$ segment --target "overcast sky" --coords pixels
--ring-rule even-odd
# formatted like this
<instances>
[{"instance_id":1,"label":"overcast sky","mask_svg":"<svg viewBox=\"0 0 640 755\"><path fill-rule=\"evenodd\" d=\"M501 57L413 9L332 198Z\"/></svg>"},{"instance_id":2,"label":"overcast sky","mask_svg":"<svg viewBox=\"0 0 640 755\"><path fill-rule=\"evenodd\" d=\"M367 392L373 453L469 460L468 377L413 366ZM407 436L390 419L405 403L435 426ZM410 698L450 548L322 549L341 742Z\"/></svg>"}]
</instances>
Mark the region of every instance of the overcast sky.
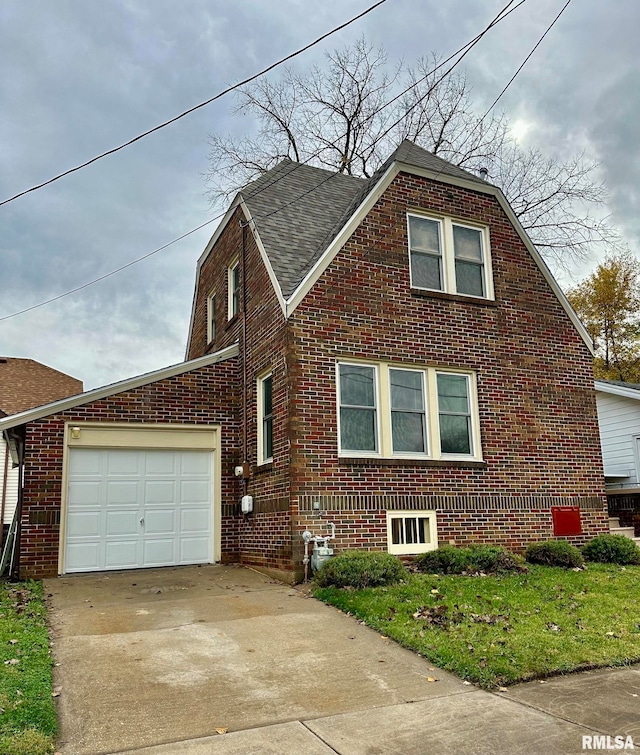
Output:
<instances>
[{"instance_id":1,"label":"overcast sky","mask_svg":"<svg viewBox=\"0 0 640 755\"><path fill-rule=\"evenodd\" d=\"M132 137L263 68L368 7L373 0L277 0L108 0L2 0L0 7L0 199L4 199ZM79 286L159 247L215 216L206 197L207 134L250 133L252 122L230 113L234 98L229 95L181 121L84 170L0 208L0 318ZM598 162L611 195L607 211L634 253L640 248L640 103L638 39L640 4L635 0L574 0L500 103L525 143L560 157L584 150ZM39 309L0 322L0 355L33 358L82 379L87 389L182 361L187 336L196 262L215 227L214 223L164 251L100 283ZM383 6L297 59L300 68L321 60L324 51L349 44L362 34L375 45L385 45L391 62L401 57L410 62L433 51L446 56L477 34L505 4L503 0L389 0ZM528 0L465 58L464 67L480 112L490 104L563 5L565 0ZM598 263L597 256L573 275L580 278Z\"/></svg>"}]
</instances>

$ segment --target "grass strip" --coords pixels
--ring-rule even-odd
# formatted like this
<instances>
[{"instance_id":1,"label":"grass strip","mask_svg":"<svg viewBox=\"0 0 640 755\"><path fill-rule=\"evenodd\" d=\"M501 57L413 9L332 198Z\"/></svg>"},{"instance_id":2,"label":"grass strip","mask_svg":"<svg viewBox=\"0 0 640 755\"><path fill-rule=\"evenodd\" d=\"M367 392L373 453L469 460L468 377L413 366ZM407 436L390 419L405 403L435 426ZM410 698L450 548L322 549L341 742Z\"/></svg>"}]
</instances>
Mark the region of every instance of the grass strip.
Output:
<instances>
[{"instance_id":1,"label":"grass strip","mask_svg":"<svg viewBox=\"0 0 640 755\"><path fill-rule=\"evenodd\" d=\"M317 588L314 593L317 598L355 616L370 626L423 656L435 664L485 688L493 688L527 680L591 668L623 665L640 662L640 567L590 564L583 570L568 570L554 567L530 566L528 573L512 573L501 576L457 576L408 574L404 582L395 586L361 589Z\"/></svg>"},{"instance_id":2,"label":"grass strip","mask_svg":"<svg viewBox=\"0 0 640 755\"><path fill-rule=\"evenodd\" d=\"M8 583L0 581L0 754L5 755L45 755L54 751L57 722L52 696L52 663L46 619L47 614L41 582Z\"/></svg>"}]
</instances>

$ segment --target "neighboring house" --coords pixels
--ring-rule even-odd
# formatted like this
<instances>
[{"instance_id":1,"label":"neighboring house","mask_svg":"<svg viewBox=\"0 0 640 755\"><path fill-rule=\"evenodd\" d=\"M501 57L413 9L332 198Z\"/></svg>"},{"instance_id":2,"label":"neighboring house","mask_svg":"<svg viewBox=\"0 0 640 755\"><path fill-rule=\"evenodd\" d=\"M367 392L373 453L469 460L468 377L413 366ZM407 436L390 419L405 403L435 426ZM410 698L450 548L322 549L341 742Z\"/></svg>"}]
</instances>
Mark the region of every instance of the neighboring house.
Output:
<instances>
[{"instance_id":1,"label":"neighboring house","mask_svg":"<svg viewBox=\"0 0 640 755\"><path fill-rule=\"evenodd\" d=\"M334 548L373 548L409 555L444 544L499 543L519 551L532 541L559 535L578 543L608 529L589 337L497 187L405 141L370 180L358 179L285 160L238 194L199 260L186 362L0 421L25 437L25 476L20 557L24 576L219 561L241 561L289 578L302 571L304 530L325 536L335 524ZM241 514L241 497L252 496L253 512Z\"/></svg>"},{"instance_id":2,"label":"neighboring house","mask_svg":"<svg viewBox=\"0 0 640 755\"><path fill-rule=\"evenodd\" d=\"M634 526L636 536L640 535L640 385L608 380L595 380L597 408L600 430L606 490L610 515L618 519L623 528Z\"/></svg>"},{"instance_id":3,"label":"neighboring house","mask_svg":"<svg viewBox=\"0 0 640 755\"><path fill-rule=\"evenodd\" d=\"M0 357L0 417L11 415L73 394L82 393L83 385L81 381L36 361L29 359ZM0 520L7 527L12 520L16 505L18 493L18 470L11 457L10 447L2 433L0 433Z\"/></svg>"}]
</instances>

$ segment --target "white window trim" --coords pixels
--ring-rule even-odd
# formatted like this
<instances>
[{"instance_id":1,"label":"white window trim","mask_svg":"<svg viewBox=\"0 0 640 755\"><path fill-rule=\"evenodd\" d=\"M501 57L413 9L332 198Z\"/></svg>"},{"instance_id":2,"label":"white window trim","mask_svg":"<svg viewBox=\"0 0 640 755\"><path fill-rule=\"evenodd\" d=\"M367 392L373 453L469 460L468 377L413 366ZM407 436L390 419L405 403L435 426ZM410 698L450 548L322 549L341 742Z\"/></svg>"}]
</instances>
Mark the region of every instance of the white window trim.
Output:
<instances>
[{"instance_id":1,"label":"white window trim","mask_svg":"<svg viewBox=\"0 0 640 755\"><path fill-rule=\"evenodd\" d=\"M240 303L239 302L239 294L238 297L238 311L234 312L233 308L234 294L234 288L233 279L235 270L239 268L239 258L235 258L229 265L227 269L227 319L231 320L239 314Z\"/></svg>"},{"instance_id":2,"label":"white window trim","mask_svg":"<svg viewBox=\"0 0 640 755\"><path fill-rule=\"evenodd\" d=\"M493 284L489 228L483 225L474 224L467 221L461 221L450 217L429 215L425 213L407 212L408 255L409 261L410 287L420 290L453 294L479 300L495 300ZM417 285L413 280L411 261L410 217L423 218L438 223L441 247L443 289L432 289ZM483 256L483 279L485 292L485 296L477 296L470 294L457 292L455 269L455 255L453 233L453 225L480 231Z\"/></svg>"},{"instance_id":3,"label":"white window trim","mask_svg":"<svg viewBox=\"0 0 640 755\"><path fill-rule=\"evenodd\" d=\"M207 345L215 340L215 316L216 318L215 306L216 298L215 293L211 292L207 297L206 303L207 325Z\"/></svg>"},{"instance_id":4,"label":"white window trim","mask_svg":"<svg viewBox=\"0 0 640 755\"><path fill-rule=\"evenodd\" d=\"M385 458L426 460L483 461L482 456L476 376L474 372L462 369L433 367L421 367L392 362L379 362L347 360L341 360L336 363L336 409L339 457L356 458ZM377 452L342 449L340 418L340 365L365 366L374 367L376 414ZM422 453L393 452L392 439L390 382L390 369L413 370L423 373L426 419L427 451ZM446 454L441 452L437 382L437 374L454 374L467 378L469 407L471 418L472 454Z\"/></svg>"},{"instance_id":5,"label":"white window trim","mask_svg":"<svg viewBox=\"0 0 640 755\"><path fill-rule=\"evenodd\" d=\"M453 460L481 460L479 421L479 414L477 400L477 385L475 373L451 369L444 369L436 368L429 372L430 384L430 399L429 406L433 408L430 413L432 432L434 439L434 450L437 454L437 458ZM468 455L464 454L456 454L442 453L440 442L439 409L437 382L438 374L453 374L467 378L467 394L469 406L471 425L471 433L472 453Z\"/></svg>"},{"instance_id":6,"label":"white window trim","mask_svg":"<svg viewBox=\"0 0 640 755\"><path fill-rule=\"evenodd\" d=\"M274 414L273 409L273 372L269 371L261 375L257 378L257 388L256 392L257 402L257 466L273 463L273 454L269 457L264 456L265 443L264 445L264 383L268 378L272 378L272 454L273 452L273 418Z\"/></svg>"},{"instance_id":7,"label":"white window trim","mask_svg":"<svg viewBox=\"0 0 640 755\"><path fill-rule=\"evenodd\" d=\"M438 548L437 531L437 523L436 512L432 510L387 510L386 514L387 522L387 549L389 553L397 555L413 555L435 550ZM428 520L429 534L429 542L422 544L393 544L392 539L392 519L408 519L410 518L423 518Z\"/></svg>"},{"instance_id":8,"label":"white window trim","mask_svg":"<svg viewBox=\"0 0 640 755\"><path fill-rule=\"evenodd\" d=\"M339 454L350 457L356 456L361 457L369 457L376 458L381 456L381 416L380 397L381 393L379 372L377 364L366 362L339 361L336 365L336 394L337 404L336 409L338 436L338 444ZM372 367L374 371L374 393L375 403L374 408L376 419L375 425L376 437L376 451L354 451L346 450L342 451L341 446L341 434L340 411L341 406L340 385L340 365L363 367L362 366Z\"/></svg>"}]
</instances>

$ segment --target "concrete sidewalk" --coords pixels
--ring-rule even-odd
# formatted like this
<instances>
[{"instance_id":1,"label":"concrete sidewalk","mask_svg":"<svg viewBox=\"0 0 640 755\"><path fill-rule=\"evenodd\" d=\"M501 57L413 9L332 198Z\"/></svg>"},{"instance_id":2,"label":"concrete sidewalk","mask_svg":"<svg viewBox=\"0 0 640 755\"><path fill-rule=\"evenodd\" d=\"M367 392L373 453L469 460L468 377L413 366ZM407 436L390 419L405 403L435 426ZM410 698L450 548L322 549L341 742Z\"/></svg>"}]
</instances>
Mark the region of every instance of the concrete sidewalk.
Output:
<instances>
[{"instance_id":1,"label":"concrete sidewalk","mask_svg":"<svg viewBox=\"0 0 640 755\"><path fill-rule=\"evenodd\" d=\"M210 566L114 573L49 580L46 584L50 599L61 731L59 750L64 755L97 755L126 752L132 755L333 754L349 755L451 753L458 755L506 754L565 755L584 752L582 736L632 735L640 747L640 671L636 668L594 672L512 687L507 693L491 694L466 684L332 608L247 568Z\"/></svg>"}]
</instances>

